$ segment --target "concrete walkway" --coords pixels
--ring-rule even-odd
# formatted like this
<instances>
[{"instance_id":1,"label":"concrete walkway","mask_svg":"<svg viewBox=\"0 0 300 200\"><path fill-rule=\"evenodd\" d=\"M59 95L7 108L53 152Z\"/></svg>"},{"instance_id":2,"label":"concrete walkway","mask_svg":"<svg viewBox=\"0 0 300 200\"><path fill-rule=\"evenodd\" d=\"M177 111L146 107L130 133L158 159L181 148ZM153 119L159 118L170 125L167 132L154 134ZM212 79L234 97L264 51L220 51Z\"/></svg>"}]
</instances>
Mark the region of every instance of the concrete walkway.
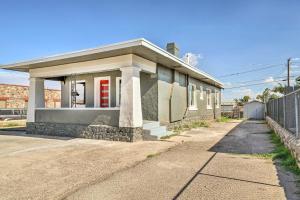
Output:
<instances>
[{"instance_id":1,"label":"concrete walkway","mask_svg":"<svg viewBox=\"0 0 300 200\"><path fill-rule=\"evenodd\" d=\"M246 121L228 133L224 133L224 124L220 123L214 124L212 128L201 128L197 130L190 131L186 134L182 136L183 144L175 146L168 151L155 156L131 168L118 172L104 180L97 182L93 185L80 189L76 192L68 196L67 199L128 199L132 200L137 199L251 199L270 199L274 200L285 199L299 199L295 193L296 189L294 181L294 177L290 174L275 166L272 160L259 158L247 154L260 153L266 153L272 151L273 147L269 140L269 130L267 126L264 122L256 121ZM284 190L284 186L291 189Z\"/></svg>"}]
</instances>

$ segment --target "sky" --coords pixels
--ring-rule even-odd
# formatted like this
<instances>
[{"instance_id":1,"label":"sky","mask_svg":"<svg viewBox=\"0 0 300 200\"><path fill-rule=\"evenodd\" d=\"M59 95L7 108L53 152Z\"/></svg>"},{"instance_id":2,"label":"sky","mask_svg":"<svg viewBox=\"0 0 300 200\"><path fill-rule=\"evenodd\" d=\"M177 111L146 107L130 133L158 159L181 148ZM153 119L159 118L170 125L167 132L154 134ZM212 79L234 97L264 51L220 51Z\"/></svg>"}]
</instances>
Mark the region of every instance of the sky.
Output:
<instances>
[{"instance_id":1,"label":"sky","mask_svg":"<svg viewBox=\"0 0 300 200\"><path fill-rule=\"evenodd\" d=\"M226 88L239 87L241 88L225 89L222 95L223 100L231 100L248 94L253 98L267 87L272 87L278 83L273 80L284 79L279 77L286 76L286 62L289 57L300 58L300 13L299 15L300 1L294 0L237 0L159 1L131 1L69 0L29 0L25 1L9 0L0 0L0 65L66 52L90 48L137 38L144 38L165 49L167 42L176 42L180 49L181 58L188 53L193 56L195 65L200 69L214 76L224 83ZM0 70L0 83L7 83L28 85L28 74ZM292 76L300 75L300 60L294 59L292 63ZM46 88L55 88L59 87L58 83L47 81ZM254 72L224 77L226 75L247 71L253 69ZM255 70L267 66L275 66L264 70ZM265 83L248 87L247 84Z\"/></svg>"}]
</instances>

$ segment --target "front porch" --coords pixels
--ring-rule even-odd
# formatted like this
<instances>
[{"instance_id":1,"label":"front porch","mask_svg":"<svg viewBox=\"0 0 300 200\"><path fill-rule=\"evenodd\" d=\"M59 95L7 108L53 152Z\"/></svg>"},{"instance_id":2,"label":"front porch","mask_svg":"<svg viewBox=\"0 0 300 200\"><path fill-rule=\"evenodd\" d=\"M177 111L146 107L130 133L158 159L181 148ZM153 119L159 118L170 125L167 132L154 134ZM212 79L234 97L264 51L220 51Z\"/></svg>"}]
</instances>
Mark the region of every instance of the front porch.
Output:
<instances>
[{"instance_id":1,"label":"front porch","mask_svg":"<svg viewBox=\"0 0 300 200\"><path fill-rule=\"evenodd\" d=\"M115 59L110 58L98 60L97 66L89 66L90 61L64 66L57 66L34 69L30 71L30 78L29 97L27 121L27 132L33 134L40 134L77 137L124 141L134 141L142 139L143 120L141 96L141 85L140 74L145 73L149 75L156 72L156 64L143 59L134 55L125 55ZM54 109L45 108L44 91L44 79L60 80L61 84L61 104L62 108ZM92 64L96 64L94 60ZM85 67L85 71L81 70ZM105 64L105 67L100 67Z\"/></svg>"}]
</instances>

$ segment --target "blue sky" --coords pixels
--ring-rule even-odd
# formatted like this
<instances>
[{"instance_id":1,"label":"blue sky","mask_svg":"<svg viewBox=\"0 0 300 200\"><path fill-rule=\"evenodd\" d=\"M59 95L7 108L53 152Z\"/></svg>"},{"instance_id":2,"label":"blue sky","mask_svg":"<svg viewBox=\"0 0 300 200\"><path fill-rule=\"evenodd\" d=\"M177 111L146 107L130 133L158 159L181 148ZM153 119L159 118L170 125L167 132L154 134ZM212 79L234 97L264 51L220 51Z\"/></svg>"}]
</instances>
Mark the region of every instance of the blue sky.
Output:
<instances>
[{"instance_id":1,"label":"blue sky","mask_svg":"<svg viewBox=\"0 0 300 200\"><path fill-rule=\"evenodd\" d=\"M241 86L237 82L252 80L271 80L275 77L286 75L284 64L288 57L300 57L300 16L299 12L300 6L300 1L294 0L231 0L183 1L94 1L90 0L64 1L51 0L37 1L30 0L24 1L9 0L9 1L0 0L0 64L4 64L44 56L103 45L141 37L145 38L161 47L165 47L166 43L174 41L180 46L181 56L188 52L198 55L198 64L199 68L217 77L225 74L229 74L274 64L279 66L270 69L242 75L220 78L228 87ZM248 94L253 97L267 87L272 87L275 83L267 83L263 85L228 90L224 91L224 99L236 98ZM0 83L28 84L27 75L20 73L13 73L5 71L0 71ZM293 68L293 75L300 75L296 61ZM52 83L47 83L47 87L58 87Z\"/></svg>"}]
</instances>

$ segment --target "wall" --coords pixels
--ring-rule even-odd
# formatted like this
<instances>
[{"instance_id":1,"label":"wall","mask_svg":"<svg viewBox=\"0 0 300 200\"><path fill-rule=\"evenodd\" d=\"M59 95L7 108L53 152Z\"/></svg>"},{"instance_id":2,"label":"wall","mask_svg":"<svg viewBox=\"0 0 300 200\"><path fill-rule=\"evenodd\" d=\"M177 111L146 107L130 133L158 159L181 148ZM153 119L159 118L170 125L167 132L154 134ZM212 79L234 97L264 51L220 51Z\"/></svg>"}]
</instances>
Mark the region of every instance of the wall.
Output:
<instances>
[{"instance_id":1,"label":"wall","mask_svg":"<svg viewBox=\"0 0 300 200\"><path fill-rule=\"evenodd\" d=\"M67 123L65 124L71 123L91 125L101 125L118 126L119 122L119 110L102 110L94 109L96 110L91 109L87 110L85 109L79 110L81 109L72 109L46 110L42 109L40 110L38 109L35 111L36 121L37 122L62 123Z\"/></svg>"},{"instance_id":2,"label":"wall","mask_svg":"<svg viewBox=\"0 0 300 200\"><path fill-rule=\"evenodd\" d=\"M296 139L295 135L290 132L284 128L274 120L267 116L266 119L266 120L268 124L281 139L281 140L288 149L290 149L290 150L296 159L298 165L300 168L300 144L299 140Z\"/></svg>"},{"instance_id":3,"label":"wall","mask_svg":"<svg viewBox=\"0 0 300 200\"><path fill-rule=\"evenodd\" d=\"M28 97L28 91L29 87L28 86L16 85L4 84L0 84L0 108L25 108L27 107ZM45 106L48 108L56 108L60 107L61 92L58 90L46 89L45 92Z\"/></svg>"},{"instance_id":4,"label":"wall","mask_svg":"<svg viewBox=\"0 0 300 200\"><path fill-rule=\"evenodd\" d=\"M110 76L110 82L111 80L110 87L111 107L115 107L116 105L116 77L121 77L121 71L117 70L119 71L114 71L97 73L78 75L76 75L76 80L85 80L86 84L86 107L94 107L94 78L97 77L101 77ZM62 82L61 88L62 92L62 107L66 107L64 108L70 107L70 83L71 77L67 77L65 83Z\"/></svg>"},{"instance_id":5,"label":"wall","mask_svg":"<svg viewBox=\"0 0 300 200\"><path fill-rule=\"evenodd\" d=\"M185 117L191 119L214 119L214 110L217 119L221 116L221 105L219 105L219 108L214 108L214 104L212 109L207 109L206 102L206 90L210 88L213 94L215 90L219 91L220 95L219 101L221 104L221 92L219 88L210 85L198 80L189 77L189 82L196 85L197 90L196 91L197 106L198 110L191 110L187 109L187 83L185 75L160 65L159 64L157 68L158 80L158 116L159 120L163 123L168 123L177 121L181 120ZM200 86L202 86L204 92L203 97L203 101L200 97ZM215 102L214 96L216 95L212 95L212 102ZM175 82L175 84L172 83Z\"/></svg>"},{"instance_id":6,"label":"wall","mask_svg":"<svg viewBox=\"0 0 300 200\"><path fill-rule=\"evenodd\" d=\"M209 119L214 119L214 114L216 118L219 118L221 115L221 106L220 104L218 109L213 103L212 104L212 109L208 109L207 106L207 89L210 89L212 94L212 103L215 102L215 94L214 96L215 91L219 91L220 96L219 101L221 104L221 93L220 89L208 84L198 80L191 78L189 80L190 83L195 84L197 89L196 92L197 110L188 110L187 115L188 118L192 118ZM200 99L200 86L204 87L203 88L203 99ZM214 113L215 111L215 115Z\"/></svg>"},{"instance_id":7,"label":"wall","mask_svg":"<svg viewBox=\"0 0 300 200\"><path fill-rule=\"evenodd\" d=\"M142 140L142 128L131 128L121 127L123 128L107 126L99 125L87 125L68 123L60 123L38 122L27 122L27 128L26 132L29 134L47 135L54 136L73 137L77 137L91 139L109 140L114 141L134 142L137 141Z\"/></svg>"},{"instance_id":8,"label":"wall","mask_svg":"<svg viewBox=\"0 0 300 200\"><path fill-rule=\"evenodd\" d=\"M150 74L141 72L140 76L141 88L141 93L142 109L143 119L145 120L158 121L158 90L157 75L153 74L152 75Z\"/></svg>"},{"instance_id":9,"label":"wall","mask_svg":"<svg viewBox=\"0 0 300 200\"><path fill-rule=\"evenodd\" d=\"M243 109L244 113L244 115L243 113L244 118L251 119L255 119L259 120L264 119L265 104L259 102L253 101L255 102L252 102L245 104Z\"/></svg>"}]
</instances>

